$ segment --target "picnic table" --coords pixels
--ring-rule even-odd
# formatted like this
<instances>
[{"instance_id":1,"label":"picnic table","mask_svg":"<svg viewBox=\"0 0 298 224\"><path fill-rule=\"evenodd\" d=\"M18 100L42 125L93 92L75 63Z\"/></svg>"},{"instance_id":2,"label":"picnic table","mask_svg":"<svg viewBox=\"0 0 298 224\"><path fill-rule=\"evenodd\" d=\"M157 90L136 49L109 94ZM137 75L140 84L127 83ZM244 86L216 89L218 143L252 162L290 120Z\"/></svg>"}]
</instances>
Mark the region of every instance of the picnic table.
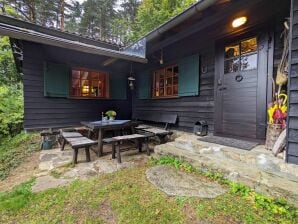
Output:
<instances>
[{"instance_id":1,"label":"picnic table","mask_svg":"<svg viewBox=\"0 0 298 224\"><path fill-rule=\"evenodd\" d=\"M135 131L134 128L140 123L138 122L137 122L129 120L115 120L111 121L87 121L81 122L82 125L86 126L89 130L93 132L98 133L98 140L97 155L102 157L103 153L103 141L104 133L107 131L119 131L125 129L130 129L132 134L136 132Z\"/></svg>"}]
</instances>

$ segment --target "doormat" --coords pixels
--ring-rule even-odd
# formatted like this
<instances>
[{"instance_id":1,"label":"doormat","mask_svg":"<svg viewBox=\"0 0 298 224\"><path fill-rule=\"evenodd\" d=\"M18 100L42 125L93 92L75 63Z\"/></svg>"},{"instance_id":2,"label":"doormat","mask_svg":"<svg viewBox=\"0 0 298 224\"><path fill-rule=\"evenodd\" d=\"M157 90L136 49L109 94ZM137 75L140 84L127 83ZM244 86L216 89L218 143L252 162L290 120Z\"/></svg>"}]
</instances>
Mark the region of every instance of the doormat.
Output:
<instances>
[{"instance_id":1,"label":"doormat","mask_svg":"<svg viewBox=\"0 0 298 224\"><path fill-rule=\"evenodd\" d=\"M250 150L257 146L260 143L248 141L237 139L224 137L214 136L207 136L197 139L200 141L206 142L213 143L230 147L232 147L246 150Z\"/></svg>"}]
</instances>

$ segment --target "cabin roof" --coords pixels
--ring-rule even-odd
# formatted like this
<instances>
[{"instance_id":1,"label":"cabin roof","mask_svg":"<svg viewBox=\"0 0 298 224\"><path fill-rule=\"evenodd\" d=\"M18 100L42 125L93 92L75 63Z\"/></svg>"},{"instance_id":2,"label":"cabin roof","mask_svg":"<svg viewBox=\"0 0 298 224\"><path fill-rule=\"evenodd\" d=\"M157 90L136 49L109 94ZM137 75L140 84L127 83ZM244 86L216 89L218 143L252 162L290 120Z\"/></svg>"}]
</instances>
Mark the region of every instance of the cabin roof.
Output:
<instances>
[{"instance_id":1,"label":"cabin roof","mask_svg":"<svg viewBox=\"0 0 298 224\"><path fill-rule=\"evenodd\" d=\"M147 63L147 59L138 55L135 55L129 52L121 51L120 46L112 43L102 41L89 38L74 34L64 32L54 29L45 27L32 23L20 20L13 17L6 16L4 15L0 15L0 34L9 36L15 39L28 41L40 43L74 50L92 54L106 56L111 58L127 60L128 61L143 63Z\"/></svg>"}]
</instances>

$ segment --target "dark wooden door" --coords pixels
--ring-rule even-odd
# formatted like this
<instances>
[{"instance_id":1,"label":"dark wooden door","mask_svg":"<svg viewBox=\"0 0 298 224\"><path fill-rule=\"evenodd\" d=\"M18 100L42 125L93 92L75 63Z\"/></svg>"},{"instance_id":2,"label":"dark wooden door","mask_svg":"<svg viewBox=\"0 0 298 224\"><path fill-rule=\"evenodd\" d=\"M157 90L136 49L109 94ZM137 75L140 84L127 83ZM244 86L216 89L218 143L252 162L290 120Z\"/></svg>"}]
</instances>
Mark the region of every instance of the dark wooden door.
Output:
<instances>
[{"instance_id":1,"label":"dark wooden door","mask_svg":"<svg viewBox=\"0 0 298 224\"><path fill-rule=\"evenodd\" d=\"M220 134L232 136L238 136L250 138L258 138L258 111L263 109L262 114L266 111L266 99L260 108L258 98L264 98L264 93L266 98L266 82L263 89L259 88L262 80L266 79L266 74L259 69L264 67L264 62L267 68L267 60L263 61L260 61L260 54L259 41L257 37L252 37L247 39L243 39L232 43L232 44L221 45L221 57L216 60L221 60L217 64L218 68L217 93L216 98L217 116L215 130L217 134Z\"/></svg>"}]
</instances>

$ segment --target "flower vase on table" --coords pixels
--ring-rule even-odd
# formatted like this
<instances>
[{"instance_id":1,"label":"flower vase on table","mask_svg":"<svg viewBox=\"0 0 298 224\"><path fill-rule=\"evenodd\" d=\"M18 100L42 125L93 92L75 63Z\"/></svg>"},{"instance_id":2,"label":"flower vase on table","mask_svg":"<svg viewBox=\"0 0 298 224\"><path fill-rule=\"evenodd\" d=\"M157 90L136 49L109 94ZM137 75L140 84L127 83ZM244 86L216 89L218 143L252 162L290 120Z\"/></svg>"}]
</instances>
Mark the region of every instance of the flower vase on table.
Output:
<instances>
[{"instance_id":1,"label":"flower vase on table","mask_svg":"<svg viewBox=\"0 0 298 224\"><path fill-rule=\"evenodd\" d=\"M105 114L109 117L109 121L114 121L117 114L115 111L111 110L107 111Z\"/></svg>"}]
</instances>

